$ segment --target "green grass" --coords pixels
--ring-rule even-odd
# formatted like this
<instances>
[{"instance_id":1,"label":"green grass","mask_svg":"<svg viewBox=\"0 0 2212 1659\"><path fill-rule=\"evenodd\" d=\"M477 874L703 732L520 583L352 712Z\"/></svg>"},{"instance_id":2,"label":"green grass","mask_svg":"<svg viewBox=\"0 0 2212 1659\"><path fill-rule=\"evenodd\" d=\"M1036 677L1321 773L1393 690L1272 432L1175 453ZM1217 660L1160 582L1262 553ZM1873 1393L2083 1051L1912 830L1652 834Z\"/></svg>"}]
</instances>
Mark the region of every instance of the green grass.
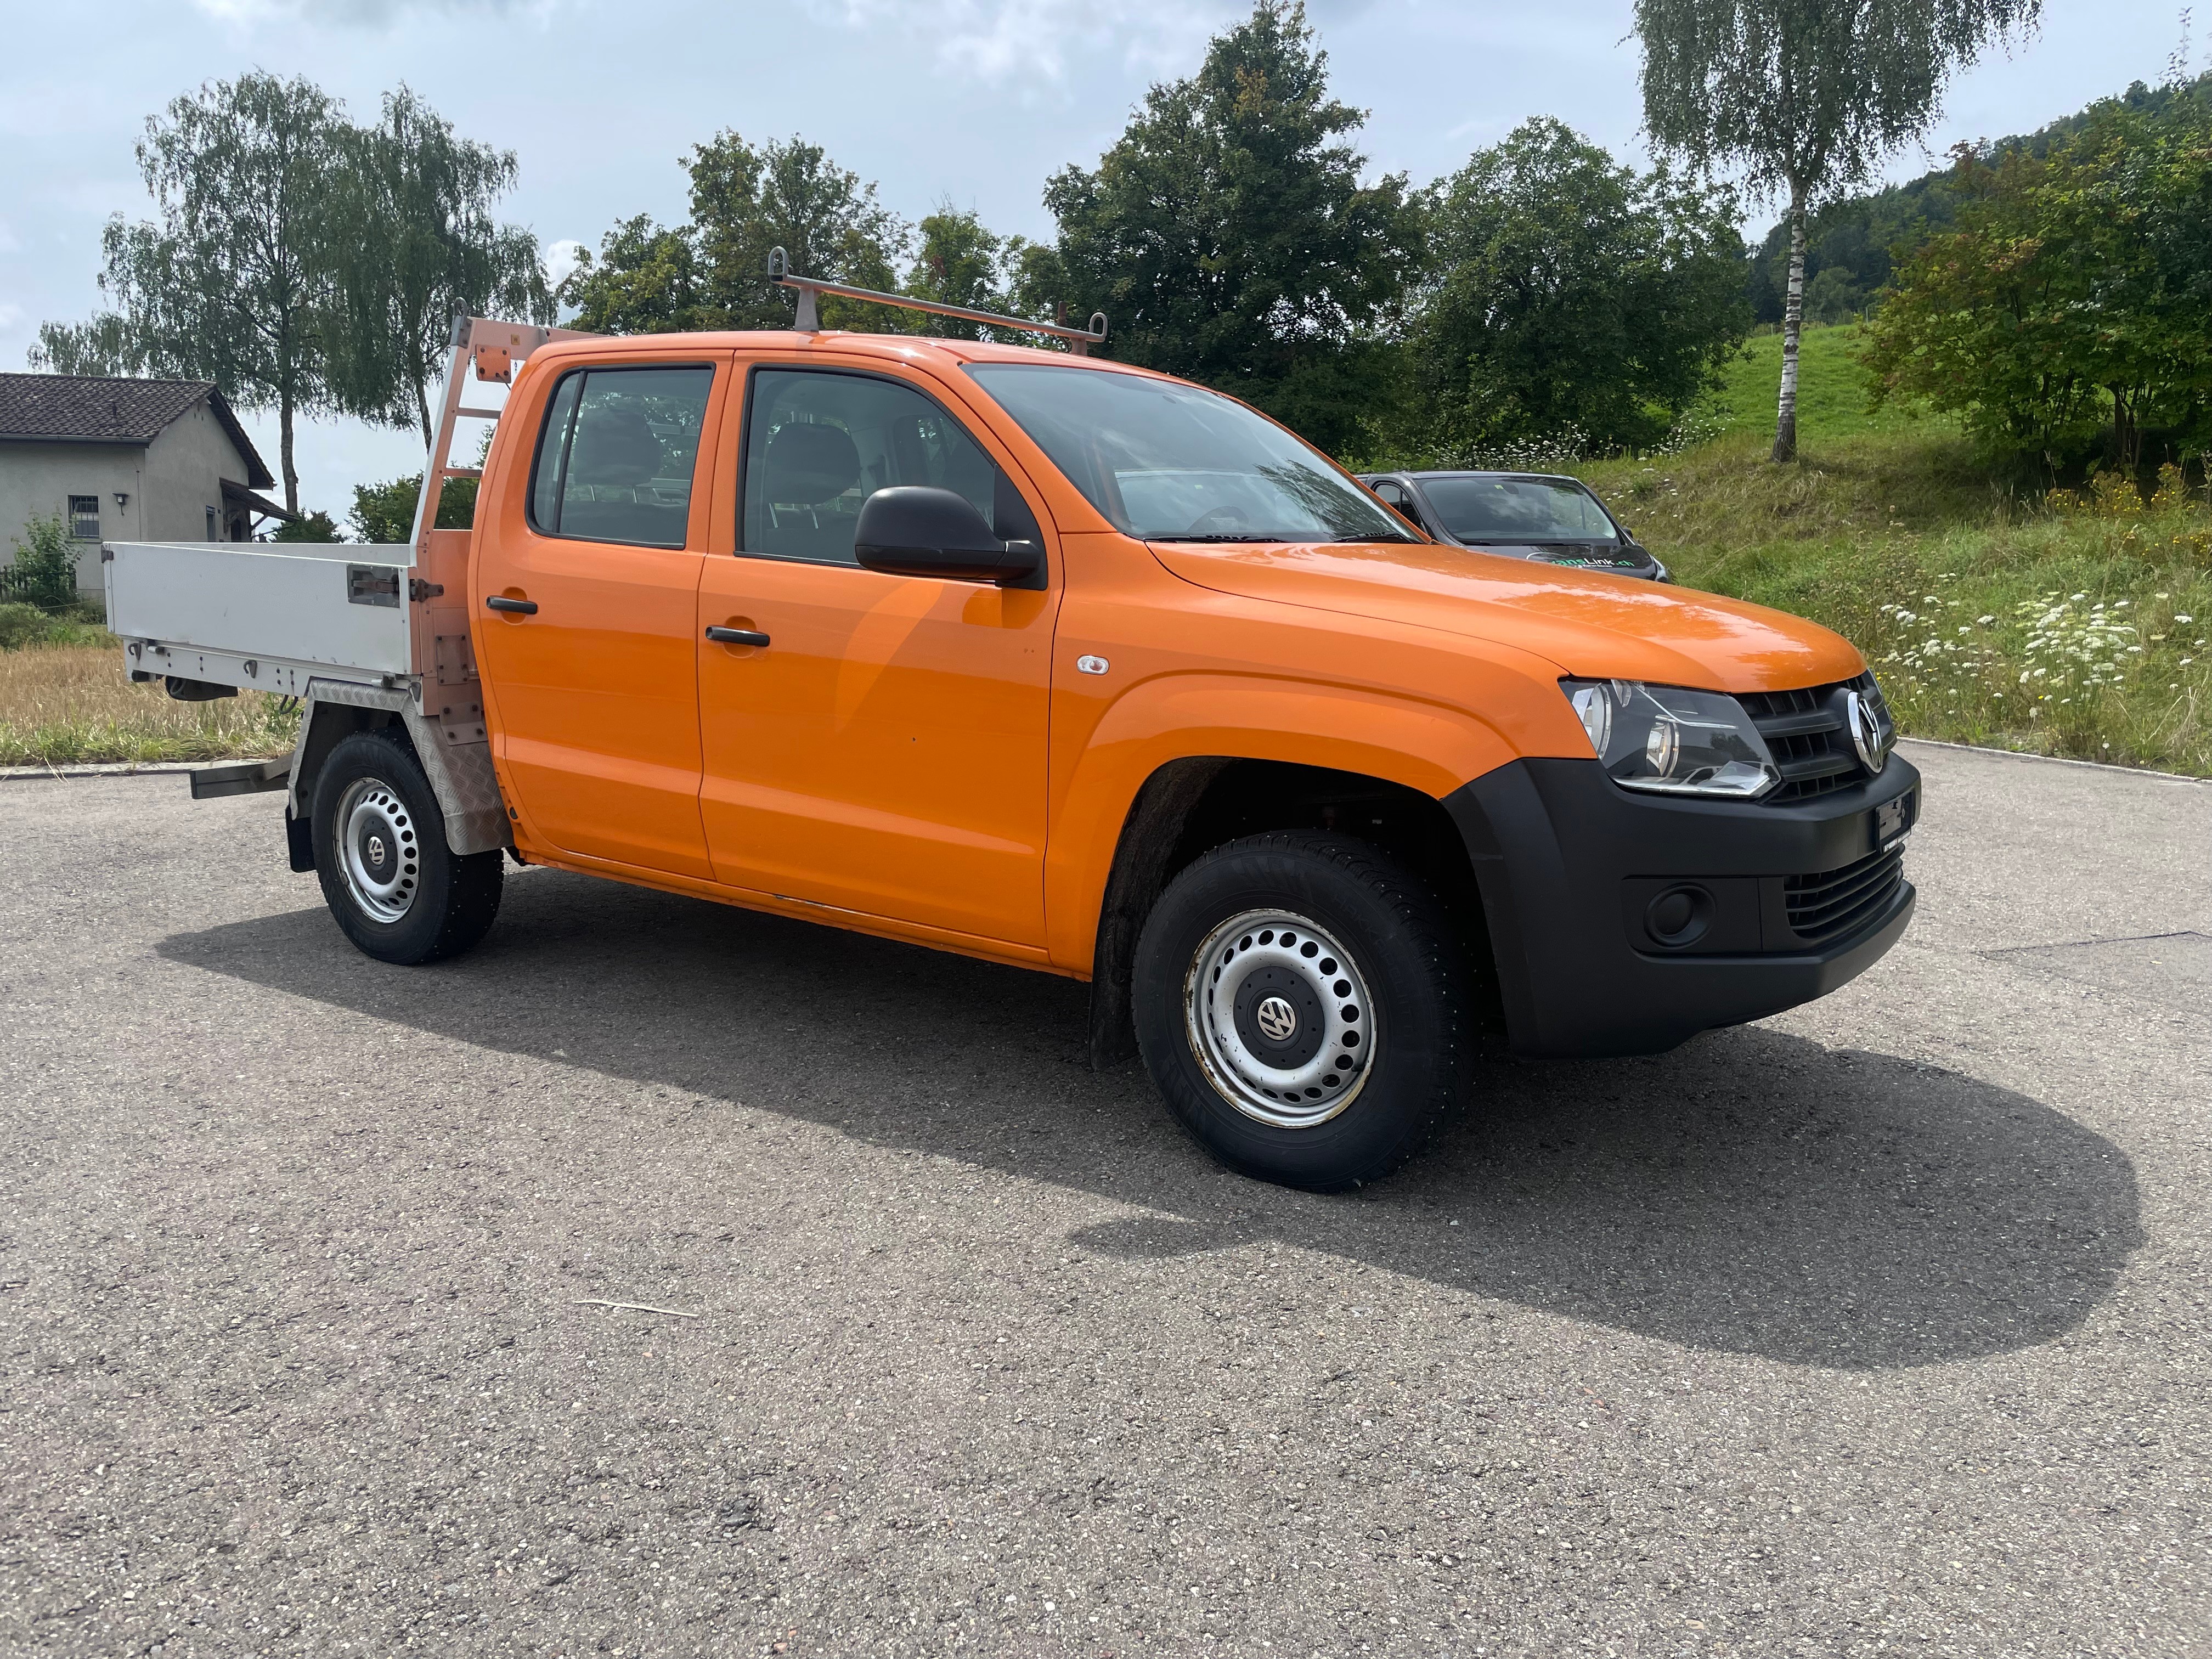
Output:
<instances>
[{"instance_id":1,"label":"green grass","mask_svg":"<svg viewBox=\"0 0 2212 1659\"><path fill-rule=\"evenodd\" d=\"M1807 325L1801 336L1798 426L1801 444L1879 433L1950 434L1957 429L1948 418L1897 405L1870 412L1867 405L1868 380L1857 359L1863 329L1857 323L1831 326ZM1695 406L1693 421L1718 434L1756 434L1771 442L1775 428L1782 363L1782 338L1778 332L1753 337L1728 364L1724 383Z\"/></svg>"},{"instance_id":2,"label":"green grass","mask_svg":"<svg viewBox=\"0 0 2212 1659\"><path fill-rule=\"evenodd\" d=\"M1778 467L1765 459L1771 434L1747 429L1661 461L1594 461L1576 469L1686 585L1743 598L1819 621L1850 638L1869 658L1907 734L2212 775L2212 514L2202 503L2122 517L2063 514L2000 481L1963 439L1929 422L1902 430L1808 428L1796 464Z\"/></svg>"}]
</instances>

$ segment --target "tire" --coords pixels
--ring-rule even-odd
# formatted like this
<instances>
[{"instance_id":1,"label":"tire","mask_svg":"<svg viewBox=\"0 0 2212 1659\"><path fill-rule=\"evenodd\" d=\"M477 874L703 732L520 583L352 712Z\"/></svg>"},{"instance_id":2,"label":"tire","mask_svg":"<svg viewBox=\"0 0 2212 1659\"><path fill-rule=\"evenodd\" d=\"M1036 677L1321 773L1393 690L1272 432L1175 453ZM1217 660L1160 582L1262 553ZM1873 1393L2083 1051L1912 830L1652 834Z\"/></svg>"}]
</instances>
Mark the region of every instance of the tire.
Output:
<instances>
[{"instance_id":1,"label":"tire","mask_svg":"<svg viewBox=\"0 0 2212 1659\"><path fill-rule=\"evenodd\" d=\"M463 953L483 938L497 914L502 891L503 862L499 850L460 856L447 850L441 809L418 763L398 731L388 728L347 736L327 756L317 781L311 817L315 866L326 903L342 931L364 954L402 966L425 963Z\"/></svg>"},{"instance_id":2,"label":"tire","mask_svg":"<svg viewBox=\"0 0 2212 1659\"><path fill-rule=\"evenodd\" d=\"M1419 1150L1462 1098L1471 1031L1462 956L1439 904L1427 888L1366 843L1334 835L1285 831L1240 840L1208 853L1176 877L1147 918L1139 942L1133 985L1138 1044L1150 1074L1176 1119L1218 1161L1244 1175L1310 1191L1345 1191L1386 1176Z\"/></svg>"}]
</instances>

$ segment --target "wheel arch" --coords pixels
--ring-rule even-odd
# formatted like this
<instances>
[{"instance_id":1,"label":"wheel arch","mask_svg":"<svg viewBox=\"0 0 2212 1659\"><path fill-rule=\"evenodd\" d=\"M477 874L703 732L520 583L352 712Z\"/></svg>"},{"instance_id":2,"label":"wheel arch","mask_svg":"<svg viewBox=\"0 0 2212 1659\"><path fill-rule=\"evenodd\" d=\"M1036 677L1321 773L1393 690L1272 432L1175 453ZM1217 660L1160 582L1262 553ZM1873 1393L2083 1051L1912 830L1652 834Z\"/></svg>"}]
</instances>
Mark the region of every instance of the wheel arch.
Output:
<instances>
[{"instance_id":1,"label":"wheel arch","mask_svg":"<svg viewBox=\"0 0 2212 1659\"><path fill-rule=\"evenodd\" d=\"M287 792L286 819L292 869L302 872L314 869L308 821L320 772L331 752L347 737L362 732L393 730L422 769L439 803L449 850L462 855L513 846L509 820L485 742L448 742L445 729L417 711L410 690L318 679L311 682L305 697Z\"/></svg>"},{"instance_id":2,"label":"wheel arch","mask_svg":"<svg viewBox=\"0 0 2212 1659\"><path fill-rule=\"evenodd\" d=\"M1483 1015L1494 1024L1494 971L1481 899L1464 837L1440 799L1400 779L1299 762L1237 755L1192 755L1164 762L1143 779L1121 819L1099 902L1092 953L1088 1050L1095 1068L1116 1064L1136 1053L1131 991L1139 940L1152 910L1175 877L1213 848L1264 831L1311 829L1353 836L1373 846L1431 886L1455 927L1483 1001Z\"/></svg>"}]
</instances>

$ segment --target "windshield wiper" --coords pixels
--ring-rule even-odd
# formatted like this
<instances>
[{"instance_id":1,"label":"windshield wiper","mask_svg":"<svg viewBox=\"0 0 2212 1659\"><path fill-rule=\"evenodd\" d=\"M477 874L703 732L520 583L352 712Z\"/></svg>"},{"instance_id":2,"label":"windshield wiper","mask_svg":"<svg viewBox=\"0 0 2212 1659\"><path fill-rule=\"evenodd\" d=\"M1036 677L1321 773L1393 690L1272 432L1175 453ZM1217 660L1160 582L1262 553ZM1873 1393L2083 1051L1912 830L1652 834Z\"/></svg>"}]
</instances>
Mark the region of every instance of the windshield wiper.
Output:
<instances>
[{"instance_id":1,"label":"windshield wiper","mask_svg":"<svg viewBox=\"0 0 2212 1659\"><path fill-rule=\"evenodd\" d=\"M1396 532L1384 534L1352 533L1331 538L1331 544L1373 543L1388 542L1416 544L1419 538Z\"/></svg>"},{"instance_id":2,"label":"windshield wiper","mask_svg":"<svg viewBox=\"0 0 2212 1659\"><path fill-rule=\"evenodd\" d=\"M1276 535L1238 533L1170 533L1147 536L1142 538L1149 542L1215 543L1272 543L1284 541L1289 538Z\"/></svg>"}]
</instances>

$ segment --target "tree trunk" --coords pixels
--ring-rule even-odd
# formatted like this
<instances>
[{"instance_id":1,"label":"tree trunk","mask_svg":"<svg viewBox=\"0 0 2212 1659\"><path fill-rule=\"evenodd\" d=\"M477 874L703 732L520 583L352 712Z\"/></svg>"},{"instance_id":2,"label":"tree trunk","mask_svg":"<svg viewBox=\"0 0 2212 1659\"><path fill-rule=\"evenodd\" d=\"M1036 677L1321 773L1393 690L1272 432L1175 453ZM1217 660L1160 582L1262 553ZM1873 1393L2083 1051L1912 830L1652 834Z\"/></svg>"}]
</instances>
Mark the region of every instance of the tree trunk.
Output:
<instances>
[{"instance_id":1,"label":"tree trunk","mask_svg":"<svg viewBox=\"0 0 2212 1659\"><path fill-rule=\"evenodd\" d=\"M280 392L279 404L281 470L287 509L296 514L299 510L298 477L295 463L294 402L290 389L289 385Z\"/></svg>"},{"instance_id":2,"label":"tree trunk","mask_svg":"<svg viewBox=\"0 0 2212 1659\"><path fill-rule=\"evenodd\" d=\"M1796 456L1796 405L1805 278L1805 194L1802 185L1793 183L1790 210L1790 252L1784 321L1783 356L1776 435L1771 458L1776 463L1793 462Z\"/></svg>"},{"instance_id":3,"label":"tree trunk","mask_svg":"<svg viewBox=\"0 0 2212 1659\"><path fill-rule=\"evenodd\" d=\"M415 386L420 425L427 453L434 441L434 434L424 384L418 380Z\"/></svg>"}]
</instances>

